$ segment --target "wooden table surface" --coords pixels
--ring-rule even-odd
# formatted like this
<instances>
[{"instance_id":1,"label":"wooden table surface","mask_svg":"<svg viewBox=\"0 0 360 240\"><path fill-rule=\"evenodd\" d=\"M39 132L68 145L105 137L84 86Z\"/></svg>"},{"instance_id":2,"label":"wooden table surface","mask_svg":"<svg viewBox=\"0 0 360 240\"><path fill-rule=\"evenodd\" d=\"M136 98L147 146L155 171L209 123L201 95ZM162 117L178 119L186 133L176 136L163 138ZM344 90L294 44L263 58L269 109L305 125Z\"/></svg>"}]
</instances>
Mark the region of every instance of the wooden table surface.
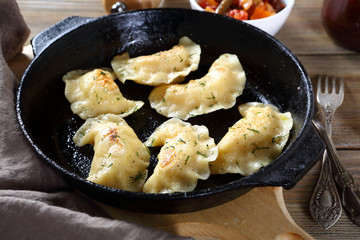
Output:
<instances>
[{"instance_id":1,"label":"wooden table surface","mask_svg":"<svg viewBox=\"0 0 360 240\"><path fill-rule=\"evenodd\" d=\"M345 81L345 96L343 104L336 112L333 123L333 139L337 147L346 167L353 174L356 185L360 185L360 163L359 159L360 141L360 53L348 51L336 46L326 34L321 24L320 13L322 0L297 0L292 13L283 27L275 37L288 47L300 60L313 80L320 74L327 74L344 77ZM316 164L308 173L293 189L284 191L285 204L291 216L299 226L316 239L360 239L360 228L351 222L344 213L336 224L332 228L325 230L318 226L311 217L308 206L311 195L319 173L320 165ZM48 27L69 16L77 16L96 17L106 15L101 0L17 0L20 9L31 31L30 37L26 44L28 44L31 38ZM177 7L190 8L188 0L165 0L164 7Z\"/></svg>"}]
</instances>

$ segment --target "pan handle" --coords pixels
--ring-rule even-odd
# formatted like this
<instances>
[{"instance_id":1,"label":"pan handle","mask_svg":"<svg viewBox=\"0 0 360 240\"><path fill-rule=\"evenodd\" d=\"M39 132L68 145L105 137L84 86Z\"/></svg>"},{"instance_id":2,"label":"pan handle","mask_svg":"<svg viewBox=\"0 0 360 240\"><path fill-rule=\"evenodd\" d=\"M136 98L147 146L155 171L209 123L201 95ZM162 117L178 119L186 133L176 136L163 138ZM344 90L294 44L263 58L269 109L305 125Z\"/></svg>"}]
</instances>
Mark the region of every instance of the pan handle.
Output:
<instances>
[{"instance_id":1,"label":"pan handle","mask_svg":"<svg viewBox=\"0 0 360 240\"><path fill-rule=\"evenodd\" d=\"M31 43L33 51L34 56L36 56L41 52L48 46L53 42L54 42L62 36L67 33L73 30L78 28L83 25L93 20L94 20L94 18L84 17L73 16L73 17L66 18L38 34L32 40L31 38Z\"/></svg>"},{"instance_id":2,"label":"pan handle","mask_svg":"<svg viewBox=\"0 0 360 240\"><path fill-rule=\"evenodd\" d=\"M300 179L316 164L325 148L324 142L321 139L314 128L311 124L307 124L302 135L301 139L299 139L289 148L287 153L282 155L270 165L259 170L258 174L254 174L244 178L242 183L246 186L252 187L273 186L281 186L286 189L290 189L295 186Z\"/></svg>"}]
</instances>

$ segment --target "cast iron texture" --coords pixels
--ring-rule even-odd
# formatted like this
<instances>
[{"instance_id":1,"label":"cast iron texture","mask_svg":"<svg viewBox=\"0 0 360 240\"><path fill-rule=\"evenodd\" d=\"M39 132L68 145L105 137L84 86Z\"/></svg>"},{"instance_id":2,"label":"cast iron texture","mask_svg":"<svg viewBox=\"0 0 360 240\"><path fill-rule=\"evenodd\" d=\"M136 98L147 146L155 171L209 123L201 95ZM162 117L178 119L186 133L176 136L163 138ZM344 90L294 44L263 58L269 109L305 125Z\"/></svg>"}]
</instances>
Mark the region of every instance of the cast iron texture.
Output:
<instances>
[{"instance_id":1,"label":"cast iron texture","mask_svg":"<svg viewBox=\"0 0 360 240\"><path fill-rule=\"evenodd\" d=\"M220 15L185 9L154 9L120 13L94 19L76 17L68 18L45 31L32 40L35 57L22 78L17 96L17 110L19 122L27 138L38 154L66 178L75 188L94 199L113 206L138 211L160 213L189 212L219 205L242 195L254 187L273 186L293 187L315 163L324 148L323 144L315 132L310 121L313 115L313 91L308 75L299 61L288 49L273 37L245 23ZM221 110L214 113L189 119L192 124L205 125L209 128L210 134L218 142L232 124L241 118L236 107L243 102L256 101L273 104L283 111L290 111L294 119L294 127L291 132L289 142L282 154L270 165L247 177L234 174L211 176L209 180L199 182L197 189L192 192L168 194L150 194L129 192L102 186L85 180L89 170L93 153L92 146L76 147L71 138L84 121L72 114L69 103L64 96L64 84L61 78L66 72L77 69L90 69L100 67L110 67L110 61L116 54L128 51L131 57L153 53L171 48L183 36L187 36L202 46L202 51L199 69L188 76L186 80L200 78L205 74L214 60L224 53L237 54L246 72L247 78L246 88L243 95L239 97L235 107L229 110ZM144 107L125 119L143 141L166 119L150 108L147 97L152 88L135 84L129 80L126 84L117 83L126 98L142 100L146 103ZM159 149L152 149L151 168L156 164L156 154Z\"/></svg>"}]
</instances>

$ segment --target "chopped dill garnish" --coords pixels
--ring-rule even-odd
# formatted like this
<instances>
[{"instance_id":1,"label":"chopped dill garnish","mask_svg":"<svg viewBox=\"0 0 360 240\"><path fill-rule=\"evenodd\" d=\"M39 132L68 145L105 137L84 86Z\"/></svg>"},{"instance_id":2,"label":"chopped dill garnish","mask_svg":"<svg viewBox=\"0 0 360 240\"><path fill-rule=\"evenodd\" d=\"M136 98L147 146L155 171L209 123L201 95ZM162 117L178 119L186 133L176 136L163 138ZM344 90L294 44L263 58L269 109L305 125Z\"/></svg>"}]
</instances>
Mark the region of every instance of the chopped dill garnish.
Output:
<instances>
[{"instance_id":1,"label":"chopped dill garnish","mask_svg":"<svg viewBox=\"0 0 360 240\"><path fill-rule=\"evenodd\" d=\"M250 128L247 128L247 129L256 133L260 133L258 130Z\"/></svg>"},{"instance_id":2,"label":"chopped dill garnish","mask_svg":"<svg viewBox=\"0 0 360 240\"><path fill-rule=\"evenodd\" d=\"M180 142L186 144L186 143L183 139L179 138L178 142Z\"/></svg>"},{"instance_id":3,"label":"chopped dill garnish","mask_svg":"<svg viewBox=\"0 0 360 240\"><path fill-rule=\"evenodd\" d=\"M213 100L215 103L216 99L212 91L211 94L212 96L211 97L207 97L208 100Z\"/></svg>"},{"instance_id":4,"label":"chopped dill garnish","mask_svg":"<svg viewBox=\"0 0 360 240\"><path fill-rule=\"evenodd\" d=\"M289 134L285 135L282 135L276 136L272 138L272 143L278 143L276 142L280 141L280 139L287 136Z\"/></svg>"},{"instance_id":5,"label":"chopped dill garnish","mask_svg":"<svg viewBox=\"0 0 360 240\"><path fill-rule=\"evenodd\" d=\"M139 108L137 104L134 108L133 113L137 111Z\"/></svg>"},{"instance_id":6,"label":"chopped dill garnish","mask_svg":"<svg viewBox=\"0 0 360 240\"><path fill-rule=\"evenodd\" d=\"M156 138L153 138L150 144L150 146L153 146L153 144Z\"/></svg>"},{"instance_id":7,"label":"chopped dill garnish","mask_svg":"<svg viewBox=\"0 0 360 240\"><path fill-rule=\"evenodd\" d=\"M258 150L265 150L270 148L268 147L259 147L254 143L252 144L256 147L252 150L252 154L255 154L255 151Z\"/></svg>"},{"instance_id":8,"label":"chopped dill garnish","mask_svg":"<svg viewBox=\"0 0 360 240\"><path fill-rule=\"evenodd\" d=\"M135 181L137 181L141 179L146 175L144 174L139 171L135 177L130 176L130 178L134 180Z\"/></svg>"},{"instance_id":9,"label":"chopped dill garnish","mask_svg":"<svg viewBox=\"0 0 360 240\"><path fill-rule=\"evenodd\" d=\"M146 145L144 145L149 155L151 155L151 153L149 149Z\"/></svg>"},{"instance_id":10,"label":"chopped dill garnish","mask_svg":"<svg viewBox=\"0 0 360 240\"><path fill-rule=\"evenodd\" d=\"M188 161L190 156L188 155L184 164L185 165L186 165Z\"/></svg>"},{"instance_id":11,"label":"chopped dill garnish","mask_svg":"<svg viewBox=\"0 0 360 240\"><path fill-rule=\"evenodd\" d=\"M204 157L207 157L207 155L198 151L196 152L199 156L200 155Z\"/></svg>"}]
</instances>

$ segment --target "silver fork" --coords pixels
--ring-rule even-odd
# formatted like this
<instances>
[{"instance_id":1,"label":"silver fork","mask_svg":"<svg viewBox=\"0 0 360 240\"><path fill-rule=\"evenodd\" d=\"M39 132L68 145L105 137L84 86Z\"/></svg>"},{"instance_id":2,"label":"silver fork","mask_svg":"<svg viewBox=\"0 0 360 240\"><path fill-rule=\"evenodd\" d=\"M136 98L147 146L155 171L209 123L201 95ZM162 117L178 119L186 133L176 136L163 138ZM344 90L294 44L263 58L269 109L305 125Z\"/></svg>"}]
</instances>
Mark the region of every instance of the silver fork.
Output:
<instances>
[{"instance_id":1,"label":"silver fork","mask_svg":"<svg viewBox=\"0 0 360 240\"><path fill-rule=\"evenodd\" d=\"M310 211L315 221L325 229L327 229L337 222L342 213L342 207L341 202L334 180L330 161L326 151L325 151L323 155L322 165L318 181L310 201ZM330 83L332 86L330 92L328 76L326 76L324 80L325 82L324 91L322 91L323 76L319 76L317 90L317 101L325 112L326 120L325 128L329 137L331 137L331 130L332 118L337 108L342 104L344 95L344 85L342 79L338 80L334 77ZM340 88L338 92L336 92L336 82L340 82Z\"/></svg>"},{"instance_id":2,"label":"silver fork","mask_svg":"<svg viewBox=\"0 0 360 240\"><path fill-rule=\"evenodd\" d=\"M355 187L353 178L351 174L347 172L344 166L340 160L337 154L336 149L331 139L329 134L326 134L322 127L321 123L316 120L318 119L313 119L313 123L324 140L326 144L330 159L332 160L333 166L335 166L334 173L335 171L335 180L340 191L341 202L349 217L354 223L360 226L360 191ZM342 103L344 94L344 85L341 79L339 93L332 98L337 99L333 107L337 105L338 106ZM335 111L336 106L331 114L331 110L328 110L330 115ZM331 124L331 120L327 119L327 124ZM334 85L334 79L333 81L333 87ZM334 86L333 91L334 93Z\"/></svg>"}]
</instances>

